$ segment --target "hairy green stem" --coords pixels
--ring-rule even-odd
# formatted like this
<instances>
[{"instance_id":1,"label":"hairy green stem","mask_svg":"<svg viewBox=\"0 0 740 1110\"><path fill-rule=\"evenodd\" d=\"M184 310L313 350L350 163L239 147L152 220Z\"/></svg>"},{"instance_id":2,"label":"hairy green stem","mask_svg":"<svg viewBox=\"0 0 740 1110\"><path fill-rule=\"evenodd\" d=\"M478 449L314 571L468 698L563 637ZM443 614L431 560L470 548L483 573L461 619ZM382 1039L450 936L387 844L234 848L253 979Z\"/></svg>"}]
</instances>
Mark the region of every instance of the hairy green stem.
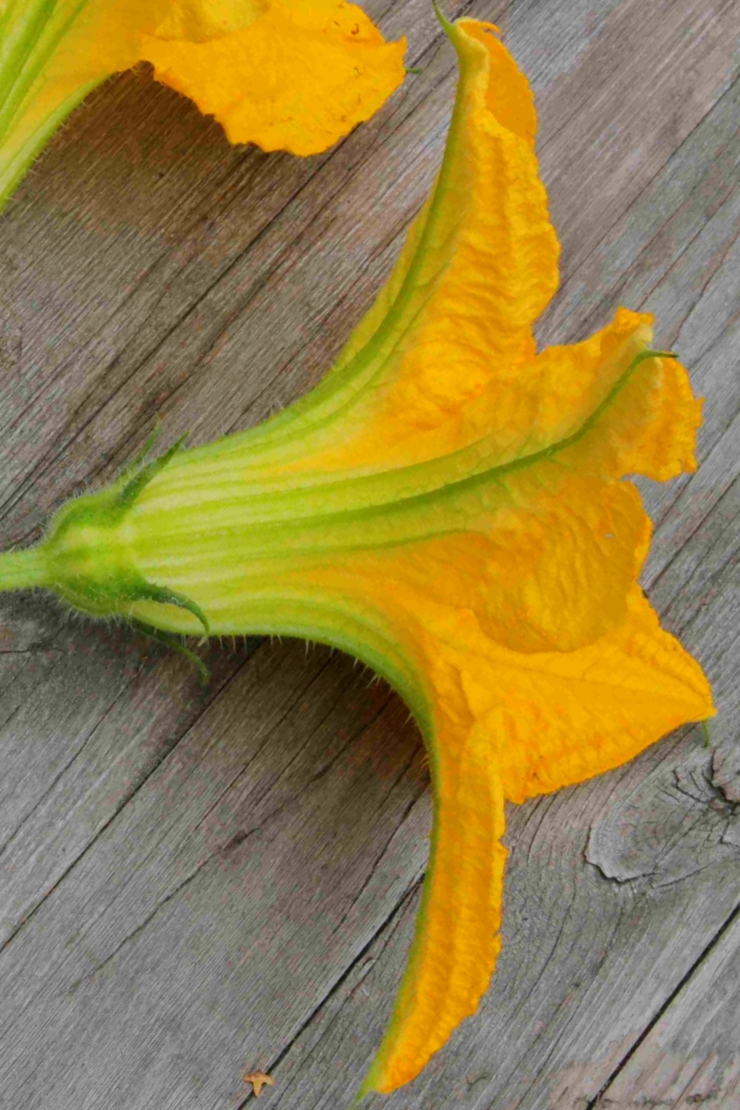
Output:
<instances>
[{"instance_id":1,"label":"hairy green stem","mask_svg":"<svg viewBox=\"0 0 740 1110\"><path fill-rule=\"evenodd\" d=\"M30 548L30 549L0 553L0 592L33 587L51 587L52 581L48 569L46 555L42 548Z\"/></svg>"}]
</instances>

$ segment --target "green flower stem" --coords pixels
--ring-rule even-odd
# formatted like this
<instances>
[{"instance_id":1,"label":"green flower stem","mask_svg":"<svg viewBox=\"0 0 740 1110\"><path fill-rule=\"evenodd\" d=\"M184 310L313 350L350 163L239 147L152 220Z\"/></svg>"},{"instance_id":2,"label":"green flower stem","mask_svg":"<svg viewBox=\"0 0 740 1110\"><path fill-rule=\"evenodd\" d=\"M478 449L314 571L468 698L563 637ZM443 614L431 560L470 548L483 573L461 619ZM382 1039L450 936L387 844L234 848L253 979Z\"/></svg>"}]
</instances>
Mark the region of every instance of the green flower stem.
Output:
<instances>
[{"instance_id":1,"label":"green flower stem","mask_svg":"<svg viewBox=\"0 0 740 1110\"><path fill-rule=\"evenodd\" d=\"M0 591L5 591L35 587L50 587L52 582L47 563L46 555L43 548L36 547L24 550L0 553Z\"/></svg>"}]
</instances>

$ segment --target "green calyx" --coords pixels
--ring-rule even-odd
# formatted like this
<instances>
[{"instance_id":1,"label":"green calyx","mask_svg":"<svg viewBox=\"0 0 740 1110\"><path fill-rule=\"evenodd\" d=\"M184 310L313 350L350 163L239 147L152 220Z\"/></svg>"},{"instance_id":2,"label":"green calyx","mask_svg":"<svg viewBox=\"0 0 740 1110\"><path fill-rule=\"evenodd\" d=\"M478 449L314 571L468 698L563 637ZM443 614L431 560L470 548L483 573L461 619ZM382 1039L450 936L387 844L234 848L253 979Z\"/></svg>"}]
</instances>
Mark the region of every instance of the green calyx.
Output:
<instances>
[{"instance_id":1,"label":"green calyx","mask_svg":"<svg viewBox=\"0 0 740 1110\"><path fill-rule=\"evenodd\" d=\"M146 464L139 458L119 482L109 489L68 502L53 519L48 537L41 548L11 554L8 575L14 572L17 585L42 585L52 588L57 594L79 610L99 617L118 616L131 617L133 605L142 602L173 606L190 613L198 620L206 636L210 631L209 623L201 607L187 596L166 586L147 580L136 567L132 550L128 516L141 492L183 446L183 438L160 457ZM153 444L151 440L145 449L145 455Z\"/></svg>"}]
</instances>

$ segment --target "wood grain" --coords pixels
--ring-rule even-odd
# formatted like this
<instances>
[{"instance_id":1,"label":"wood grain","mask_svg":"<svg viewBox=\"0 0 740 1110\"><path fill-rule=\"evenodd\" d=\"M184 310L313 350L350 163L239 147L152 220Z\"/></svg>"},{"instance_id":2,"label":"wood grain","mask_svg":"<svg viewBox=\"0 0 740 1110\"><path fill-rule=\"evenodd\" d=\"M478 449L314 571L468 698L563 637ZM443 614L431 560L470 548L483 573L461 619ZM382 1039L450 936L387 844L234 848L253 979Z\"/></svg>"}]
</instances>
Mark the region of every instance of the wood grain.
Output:
<instances>
[{"instance_id":1,"label":"wood grain","mask_svg":"<svg viewBox=\"0 0 740 1110\"><path fill-rule=\"evenodd\" d=\"M214 678L203 691L186 663L119 627L77 621L40 593L0 599L0 1107L10 1110L233 1110L253 1100L242 1074L260 1068L276 1077L264 1104L290 1110L348 1107L381 1034L407 953L425 865L430 809L423 750L404 706L351 660L322 648L253 639L209 648ZM584 1110L705 1104L727 1110L739 1104L740 734L740 374L738 6L731 0L557 0L478 1L445 7L495 21L534 83L541 121L539 152L563 249L562 290L538 327L542 342L572 342L603 324L618 303L657 313L657 343L678 350L705 402L698 474L663 487L642 483L657 529L644 583L669 628L699 657L713 682L720 711L708 750L696 730L683 730L611 775L509 811L504 952L485 1002L410 1088L366 1105L391 1109ZM3 547L37 537L51 511L73 493L114 475L162 417L166 444L188 429L194 442L255 422L317 380L373 298L438 167L454 89L454 59L425 0L374 0L364 5L389 35L408 34L410 64L421 66L380 114L326 155L303 161L226 145L218 127L141 69L108 82L75 114L0 218L0 541Z\"/></svg>"}]
</instances>

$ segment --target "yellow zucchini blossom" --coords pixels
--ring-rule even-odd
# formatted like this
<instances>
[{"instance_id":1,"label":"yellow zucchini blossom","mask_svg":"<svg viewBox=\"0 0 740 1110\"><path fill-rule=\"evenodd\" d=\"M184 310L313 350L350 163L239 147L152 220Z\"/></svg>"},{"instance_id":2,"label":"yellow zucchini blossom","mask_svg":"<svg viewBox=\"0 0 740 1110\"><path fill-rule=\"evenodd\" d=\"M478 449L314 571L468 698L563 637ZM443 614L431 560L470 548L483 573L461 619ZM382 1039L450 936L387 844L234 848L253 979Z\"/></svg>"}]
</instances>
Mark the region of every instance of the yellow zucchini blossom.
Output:
<instances>
[{"instance_id":1,"label":"yellow zucchini blossom","mask_svg":"<svg viewBox=\"0 0 740 1110\"><path fill-rule=\"evenodd\" d=\"M156 78L192 99L204 113L217 117L232 143L254 142L267 151L284 149L303 156L323 151L375 112L404 79L404 40L388 44L360 8L343 0L0 0L0 205L6 199L54 131L89 92L108 77L143 60L153 63Z\"/></svg>"},{"instance_id":2,"label":"yellow zucchini blossom","mask_svg":"<svg viewBox=\"0 0 740 1110\"><path fill-rule=\"evenodd\" d=\"M701 413L684 369L671 354L650 351L651 317L620 309L610 324L583 342L536 351L531 327L556 290L558 248L534 151L535 115L529 86L490 25L464 20L444 26L459 55L460 79L444 160L432 195L414 223L391 278L327 376L313 392L259 426L195 449L174 448L153 463L134 468L109 489L71 501L58 512L41 546L1 557L0 585L47 587L83 611L131 617L162 634L282 633L329 643L364 660L400 692L416 716L428 747L434 798L434 832L416 937L390 1026L362 1090L389 1092L412 1079L463 1018L474 1012L496 962L502 901L504 804L576 783L621 764L674 727L713 716L711 692L700 667L665 630L637 583L652 529L630 473L664 480L695 468L694 440Z\"/></svg>"}]
</instances>

